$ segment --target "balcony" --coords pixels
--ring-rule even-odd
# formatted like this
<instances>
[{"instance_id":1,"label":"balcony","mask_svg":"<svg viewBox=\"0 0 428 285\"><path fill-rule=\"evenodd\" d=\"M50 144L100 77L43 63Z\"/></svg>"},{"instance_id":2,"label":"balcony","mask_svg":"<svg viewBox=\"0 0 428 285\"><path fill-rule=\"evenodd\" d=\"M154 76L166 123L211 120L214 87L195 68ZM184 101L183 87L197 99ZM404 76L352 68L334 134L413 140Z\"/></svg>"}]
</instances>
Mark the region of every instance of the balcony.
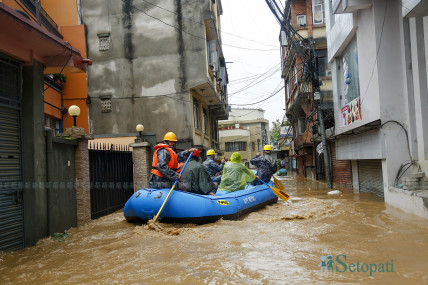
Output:
<instances>
[{"instance_id":1,"label":"balcony","mask_svg":"<svg viewBox=\"0 0 428 285\"><path fill-rule=\"evenodd\" d=\"M332 7L333 7L333 11L335 14L352 13L356 13L358 10L370 8L372 5L372 1L370 0L333 0Z\"/></svg>"},{"instance_id":2,"label":"balcony","mask_svg":"<svg viewBox=\"0 0 428 285\"><path fill-rule=\"evenodd\" d=\"M58 30L58 26L56 23L42 7L41 9L41 25L43 26L50 32L62 39L64 38ZM20 1L24 6L26 8L36 17L37 16L36 7L36 0L20 0Z\"/></svg>"}]
</instances>

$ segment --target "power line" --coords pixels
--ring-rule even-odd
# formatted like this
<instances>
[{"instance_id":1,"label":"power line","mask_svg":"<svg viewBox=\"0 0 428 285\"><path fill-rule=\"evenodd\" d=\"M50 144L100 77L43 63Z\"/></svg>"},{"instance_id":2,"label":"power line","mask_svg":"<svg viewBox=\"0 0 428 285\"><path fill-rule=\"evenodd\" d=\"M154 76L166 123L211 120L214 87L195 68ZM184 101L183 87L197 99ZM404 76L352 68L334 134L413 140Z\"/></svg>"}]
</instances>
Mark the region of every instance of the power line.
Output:
<instances>
[{"instance_id":1,"label":"power line","mask_svg":"<svg viewBox=\"0 0 428 285\"><path fill-rule=\"evenodd\" d=\"M277 64L253 80L248 84L237 91L229 94L229 98L233 95L243 91L261 82L267 78L274 75L279 69L277 69L272 72L272 68L273 69L279 65L281 63L279 63ZM259 82L256 81L258 80L264 76L267 75L263 80ZM266 74L270 74L268 75ZM256 82L258 83L255 83Z\"/></svg>"},{"instance_id":2,"label":"power line","mask_svg":"<svg viewBox=\"0 0 428 285\"><path fill-rule=\"evenodd\" d=\"M279 90L275 92L266 98L254 103L242 104L233 104L229 103L229 105L239 106L243 106L254 105L265 101L271 98L277 94L283 89L284 89L284 86L282 86Z\"/></svg>"}]
</instances>

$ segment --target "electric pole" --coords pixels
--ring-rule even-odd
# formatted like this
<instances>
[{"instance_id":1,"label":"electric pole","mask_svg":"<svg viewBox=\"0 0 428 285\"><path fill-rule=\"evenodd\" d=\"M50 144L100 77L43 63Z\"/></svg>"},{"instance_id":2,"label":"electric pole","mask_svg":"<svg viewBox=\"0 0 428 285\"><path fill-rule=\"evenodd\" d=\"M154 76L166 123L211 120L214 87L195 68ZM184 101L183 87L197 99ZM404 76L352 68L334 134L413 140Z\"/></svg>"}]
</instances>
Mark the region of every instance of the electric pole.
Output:
<instances>
[{"instance_id":1,"label":"electric pole","mask_svg":"<svg viewBox=\"0 0 428 285\"><path fill-rule=\"evenodd\" d=\"M325 176L328 188L332 190L332 185L329 159L324 121L321 104L322 102L322 93L320 89L320 84L318 74L318 68L317 64L315 60L314 51L314 45L312 36L309 36L310 48L310 55L312 76L312 80L314 99L316 106L318 122L319 122L321 136L322 140L323 152L323 159L325 172Z\"/></svg>"}]
</instances>

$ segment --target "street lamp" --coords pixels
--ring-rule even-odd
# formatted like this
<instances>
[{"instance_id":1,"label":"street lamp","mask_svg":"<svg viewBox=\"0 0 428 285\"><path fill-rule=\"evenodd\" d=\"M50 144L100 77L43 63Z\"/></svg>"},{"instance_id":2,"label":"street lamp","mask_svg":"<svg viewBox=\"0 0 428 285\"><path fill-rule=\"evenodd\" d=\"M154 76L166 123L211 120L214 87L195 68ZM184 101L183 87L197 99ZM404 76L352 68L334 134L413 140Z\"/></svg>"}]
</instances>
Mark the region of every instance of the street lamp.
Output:
<instances>
[{"instance_id":1,"label":"street lamp","mask_svg":"<svg viewBox=\"0 0 428 285\"><path fill-rule=\"evenodd\" d=\"M80 109L77 105L73 105L69 107L68 113L73 117L74 121L74 128L76 125L76 119L79 115L80 113Z\"/></svg>"},{"instance_id":2,"label":"street lamp","mask_svg":"<svg viewBox=\"0 0 428 285\"><path fill-rule=\"evenodd\" d=\"M139 134L139 140L142 141L142 133L144 129L144 126L142 124L138 124L136 127L136 129Z\"/></svg>"}]
</instances>

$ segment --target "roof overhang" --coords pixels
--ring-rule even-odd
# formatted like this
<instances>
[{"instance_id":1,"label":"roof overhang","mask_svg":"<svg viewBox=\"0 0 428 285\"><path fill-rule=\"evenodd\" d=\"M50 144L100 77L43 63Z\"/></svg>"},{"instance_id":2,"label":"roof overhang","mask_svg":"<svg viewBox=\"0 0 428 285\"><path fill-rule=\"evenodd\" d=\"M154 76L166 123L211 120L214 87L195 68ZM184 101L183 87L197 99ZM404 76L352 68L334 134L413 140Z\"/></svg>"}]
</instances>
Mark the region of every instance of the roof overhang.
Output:
<instances>
[{"instance_id":1,"label":"roof overhang","mask_svg":"<svg viewBox=\"0 0 428 285\"><path fill-rule=\"evenodd\" d=\"M33 58L41 62L46 68L44 73L59 73L61 70L66 73L75 72L86 72L87 64L91 64L90 60L82 58L80 51L67 42L48 31L36 23L30 20L4 4L0 2L0 26L4 28L0 33L0 52L7 54L21 61L26 65L33 65Z\"/></svg>"}]
</instances>

